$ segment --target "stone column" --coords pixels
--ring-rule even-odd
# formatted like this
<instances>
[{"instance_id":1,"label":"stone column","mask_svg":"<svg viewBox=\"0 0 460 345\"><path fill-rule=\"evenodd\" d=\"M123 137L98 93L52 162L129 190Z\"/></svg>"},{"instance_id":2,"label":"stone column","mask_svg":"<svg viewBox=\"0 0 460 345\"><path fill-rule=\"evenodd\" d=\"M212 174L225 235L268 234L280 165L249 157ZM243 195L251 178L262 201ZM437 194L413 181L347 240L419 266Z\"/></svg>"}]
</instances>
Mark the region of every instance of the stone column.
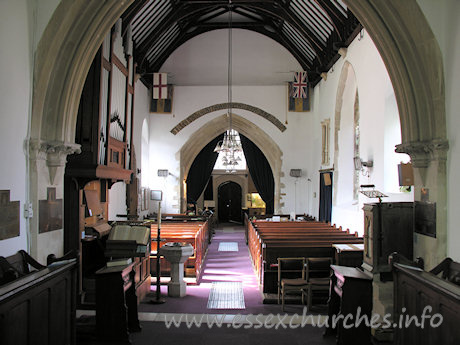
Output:
<instances>
[{"instance_id":1,"label":"stone column","mask_svg":"<svg viewBox=\"0 0 460 345\"><path fill-rule=\"evenodd\" d=\"M43 264L46 262L46 256L52 253L58 255L63 255L63 229L41 234L39 234L39 200L46 200L47 188L52 187L56 188L56 194L57 198L63 198L63 179L67 155L75 153L80 153L80 145L55 141L44 141L36 139L25 140L24 147L28 157L29 171L28 202L32 205L33 215L29 218L28 227L28 250L33 257Z\"/></svg>"},{"instance_id":2,"label":"stone column","mask_svg":"<svg viewBox=\"0 0 460 345\"><path fill-rule=\"evenodd\" d=\"M425 264L425 269L428 270L435 266L446 257L447 253L447 187L446 166L448 143L446 140L431 140L433 141L416 142L397 145L396 152L409 154L411 159L414 170L414 197L415 201L422 201L436 204L436 236L435 238L420 234L414 232L414 258L423 257Z\"/></svg>"}]
</instances>

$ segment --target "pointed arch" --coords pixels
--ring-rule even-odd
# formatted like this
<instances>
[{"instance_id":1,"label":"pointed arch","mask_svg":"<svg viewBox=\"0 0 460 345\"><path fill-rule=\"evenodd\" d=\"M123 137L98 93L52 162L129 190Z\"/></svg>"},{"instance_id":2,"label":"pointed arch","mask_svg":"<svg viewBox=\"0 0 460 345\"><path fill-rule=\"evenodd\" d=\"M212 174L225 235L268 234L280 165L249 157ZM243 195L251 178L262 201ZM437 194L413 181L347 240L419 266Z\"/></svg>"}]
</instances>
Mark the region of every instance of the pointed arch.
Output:
<instances>
[{"instance_id":1,"label":"pointed arch","mask_svg":"<svg viewBox=\"0 0 460 345\"><path fill-rule=\"evenodd\" d=\"M444 76L442 53L428 22L416 0L343 0L349 8L369 32L386 66L395 91L401 122L402 144L398 146L398 151L410 154L416 171L416 188L424 186L437 191L430 194L431 201L437 202L437 220L438 236L436 241L426 246L424 252L431 253L428 266L446 255L447 231L447 192L446 165L448 145L446 131ZM54 12L38 44L34 57L34 78L30 132L27 144L30 167L34 167L45 153L46 163L51 170L65 166L65 159L68 154L79 150L74 141L78 106L85 79L93 58L102 41L105 34L134 0L114 1L62 0ZM44 172L29 169L29 198L34 208L38 209L39 182L48 179ZM34 255L37 245L37 221L33 218L29 225L32 253ZM275 196L279 202L279 179L276 184ZM275 176L279 176L277 167L272 166ZM258 138L248 135L256 144ZM422 254L417 250L415 255Z\"/></svg>"},{"instance_id":2,"label":"pointed arch","mask_svg":"<svg viewBox=\"0 0 460 345\"><path fill-rule=\"evenodd\" d=\"M339 79L336 97L335 108L334 131L334 169L333 192L333 206L337 205L338 201L339 184L345 186L349 185L350 189L349 194L353 195L351 188L355 182L353 176L354 172L353 163L353 157L348 157L350 163L348 167L340 165L340 161L344 160L342 156L348 153L344 152L344 145L340 145L340 139L343 139L343 135L351 135L351 133L343 133L340 135L344 107L344 97L346 90L351 87L354 90L347 90L353 93L353 102L356 106L357 93L358 93L355 73L352 65L347 61L345 61ZM343 182L344 178L348 178L347 183ZM354 119L352 119L349 123L354 123ZM352 143L351 136L350 139L350 146Z\"/></svg>"},{"instance_id":3,"label":"pointed arch","mask_svg":"<svg viewBox=\"0 0 460 345\"><path fill-rule=\"evenodd\" d=\"M276 142L260 128L250 121L240 116L232 114L232 126L235 130L244 135L252 141L262 151L270 165L273 174L275 186L275 213L280 209L280 179L282 176L281 168L282 164L282 152ZM228 129L228 120L226 115L222 115L212 120L192 134L188 141L182 147L178 153L180 164L180 181L184 181L195 158L204 146L209 142L209 138L213 138L222 133ZM181 211L184 211L186 203L184 183L181 183Z\"/></svg>"},{"instance_id":4,"label":"pointed arch","mask_svg":"<svg viewBox=\"0 0 460 345\"><path fill-rule=\"evenodd\" d=\"M184 128L190 124L194 121L207 114L213 112L220 110L225 110L229 108L230 103L221 103L206 107L199 110L190 115L174 127L170 132L175 135ZM231 102L231 109L240 109L249 111L255 114L260 116L270 122L275 126L282 132L286 131L286 126L273 115L268 113L260 108L243 103L239 103Z\"/></svg>"}]
</instances>

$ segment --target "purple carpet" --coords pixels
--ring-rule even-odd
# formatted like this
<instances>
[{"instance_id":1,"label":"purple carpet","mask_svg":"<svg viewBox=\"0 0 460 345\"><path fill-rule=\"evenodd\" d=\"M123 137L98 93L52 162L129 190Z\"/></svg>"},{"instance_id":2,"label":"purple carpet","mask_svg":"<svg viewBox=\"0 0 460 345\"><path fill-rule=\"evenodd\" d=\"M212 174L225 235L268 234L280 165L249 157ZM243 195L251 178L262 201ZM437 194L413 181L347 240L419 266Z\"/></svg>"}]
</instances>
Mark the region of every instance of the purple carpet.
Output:
<instances>
[{"instance_id":1,"label":"purple carpet","mask_svg":"<svg viewBox=\"0 0 460 345\"><path fill-rule=\"evenodd\" d=\"M234 224L217 227L204 262L201 280L197 285L187 285L187 296L180 298L167 297L167 285L161 285L162 298L167 302L159 305L151 304L146 299L139 307L139 312L172 313L196 313L219 314L225 313L230 314L260 314L281 313L281 306L263 304L262 294L259 290L257 279L252 266L247 245L245 243L243 227ZM245 309L208 309L207 306L209 293L213 282L242 282L244 294ZM238 242L238 251L218 251L220 242ZM285 308L287 313L302 313L302 305L292 305ZM156 287L152 284L151 291L155 292Z\"/></svg>"}]
</instances>

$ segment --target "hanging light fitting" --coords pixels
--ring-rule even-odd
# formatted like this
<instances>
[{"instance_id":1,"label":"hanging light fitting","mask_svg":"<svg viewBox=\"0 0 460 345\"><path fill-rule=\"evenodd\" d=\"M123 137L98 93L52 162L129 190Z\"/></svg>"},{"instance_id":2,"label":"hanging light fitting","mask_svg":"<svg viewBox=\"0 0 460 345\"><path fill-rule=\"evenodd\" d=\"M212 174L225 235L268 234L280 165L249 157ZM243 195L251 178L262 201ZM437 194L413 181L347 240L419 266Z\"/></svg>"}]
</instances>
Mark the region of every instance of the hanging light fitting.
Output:
<instances>
[{"instance_id":1,"label":"hanging light fitting","mask_svg":"<svg viewBox=\"0 0 460 345\"><path fill-rule=\"evenodd\" d=\"M226 168L226 172L234 173L236 167L241 160L238 153L242 151L241 142L240 142L238 133L232 128L232 10L233 6L231 0L229 0L228 6L229 10L228 21L229 25L228 30L228 79L227 77L228 85L228 94L227 115L229 123L228 129L224 134L223 140L218 143L214 151L224 154L223 159L223 164Z\"/></svg>"}]
</instances>

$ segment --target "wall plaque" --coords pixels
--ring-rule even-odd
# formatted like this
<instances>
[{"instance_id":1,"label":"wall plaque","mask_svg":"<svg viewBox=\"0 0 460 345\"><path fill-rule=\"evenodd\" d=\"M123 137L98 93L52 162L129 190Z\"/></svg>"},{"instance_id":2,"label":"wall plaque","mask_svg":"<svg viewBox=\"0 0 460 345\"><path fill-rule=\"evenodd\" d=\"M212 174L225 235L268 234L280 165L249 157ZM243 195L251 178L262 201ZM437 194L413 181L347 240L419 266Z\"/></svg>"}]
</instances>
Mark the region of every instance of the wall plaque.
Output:
<instances>
[{"instance_id":1,"label":"wall plaque","mask_svg":"<svg viewBox=\"0 0 460 345\"><path fill-rule=\"evenodd\" d=\"M20 232L20 201L10 201L10 190L0 190L0 240L2 240L19 236Z\"/></svg>"},{"instance_id":2,"label":"wall plaque","mask_svg":"<svg viewBox=\"0 0 460 345\"><path fill-rule=\"evenodd\" d=\"M436 203L420 201L414 201L414 231L417 233L436 238Z\"/></svg>"},{"instance_id":3,"label":"wall plaque","mask_svg":"<svg viewBox=\"0 0 460 345\"><path fill-rule=\"evenodd\" d=\"M58 230L63 228L62 224L63 214L63 206L62 199L56 199L56 188L47 188L47 200L39 200L39 233L43 233L51 231Z\"/></svg>"}]
</instances>

